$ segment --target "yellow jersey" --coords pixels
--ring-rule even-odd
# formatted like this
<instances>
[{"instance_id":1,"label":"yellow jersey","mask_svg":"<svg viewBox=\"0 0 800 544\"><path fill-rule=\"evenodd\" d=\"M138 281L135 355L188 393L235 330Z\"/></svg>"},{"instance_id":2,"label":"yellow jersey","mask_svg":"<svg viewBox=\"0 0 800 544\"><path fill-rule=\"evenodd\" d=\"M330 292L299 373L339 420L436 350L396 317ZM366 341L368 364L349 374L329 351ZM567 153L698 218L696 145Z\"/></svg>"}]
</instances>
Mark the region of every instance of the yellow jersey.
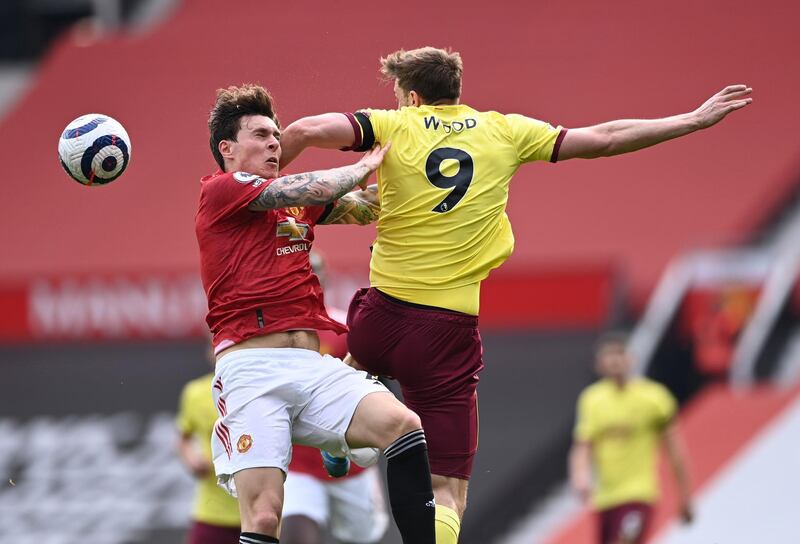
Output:
<instances>
[{"instance_id":1,"label":"yellow jersey","mask_svg":"<svg viewBox=\"0 0 800 544\"><path fill-rule=\"evenodd\" d=\"M480 283L495 268L504 262L514 249L514 238L506 210L510 179L522 163L539 160L556 160L558 147L565 130L522 115L478 111L466 105L427 106L405 107L398 110L366 110L371 127L362 127L362 132L372 131L376 142L393 144L377 172L381 209L370 267L370 284L392 296L409 302L445 308L473 315L478 315Z\"/></svg>"},{"instance_id":2,"label":"yellow jersey","mask_svg":"<svg viewBox=\"0 0 800 544\"><path fill-rule=\"evenodd\" d=\"M214 375L210 373L186 384L181 394L177 425L180 432L193 435L200 445L203 453L210 462L212 458L211 439L214 424L217 418L217 412L212 395L212 382ZM239 527L240 521L238 501L217 485L216 477L212 469L211 473L198 482L193 511L194 519L207 524L231 527Z\"/></svg>"},{"instance_id":3,"label":"yellow jersey","mask_svg":"<svg viewBox=\"0 0 800 544\"><path fill-rule=\"evenodd\" d=\"M577 419L574 431L574 440L590 443L595 474L595 484L592 500L595 507L602 510L630 502L654 503L658 495L657 467L658 451L663 432L676 413L678 403L665 387L648 379L638 378L630 381L621 389L614 380L604 379L586 388L579 397L577 408Z\"/></svg>"}]
</instances>

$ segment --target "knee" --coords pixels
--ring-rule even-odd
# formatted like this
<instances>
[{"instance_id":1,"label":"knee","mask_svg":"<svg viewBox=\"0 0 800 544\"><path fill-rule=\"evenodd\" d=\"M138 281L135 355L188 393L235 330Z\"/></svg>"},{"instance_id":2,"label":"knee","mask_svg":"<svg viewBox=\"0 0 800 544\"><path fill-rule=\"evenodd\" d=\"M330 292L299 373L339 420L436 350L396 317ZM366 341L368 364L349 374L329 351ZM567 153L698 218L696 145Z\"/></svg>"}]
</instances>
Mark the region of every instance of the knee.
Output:
<instances>
[{"instance_id":1,"label":"knee","mask_svg":"<svg viewBox=\"0 0 800 544\"><path fill-rule=\"evenodd\" d=\"M392 441L410 432L420 429L422 427L420 418L416 413L405 407L399 407L391 417L392 422L390 426L394 431Z\"/></svg>"},{"instance_id":2,"label":"knee","mask_svg":"<svg viewBox=\"0 0 800 544\"><path fill-rule=\"evenodd\" d=\"M374 447L384 450L397 439L406 434L422 428L420 418L390 394L388 392L381 394L369 395L360 403L348 429L346 436L347 442L351 448Z\"/></svg>"},{"instance_id":3,"label":"knee","mask_svg":"<svg viewBox=\"0 0 800 544\"><path fill-rule=\"evenodd\" d=\"M251 515L250 524L255 533L277 536L280 523L280 512L270 508L257 510Z\"/></svg>"}]
</instances>

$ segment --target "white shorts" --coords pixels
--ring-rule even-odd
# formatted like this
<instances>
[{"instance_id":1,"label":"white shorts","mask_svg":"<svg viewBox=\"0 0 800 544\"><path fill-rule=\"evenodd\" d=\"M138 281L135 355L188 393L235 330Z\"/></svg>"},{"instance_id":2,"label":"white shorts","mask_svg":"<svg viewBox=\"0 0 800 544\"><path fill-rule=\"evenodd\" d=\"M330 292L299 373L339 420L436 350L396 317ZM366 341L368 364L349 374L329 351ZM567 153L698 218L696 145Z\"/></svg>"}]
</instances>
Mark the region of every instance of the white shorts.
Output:
<instances>
[{"instance_id":1,"label":"white shorts","mask_svg":"<svg viewBox=\"0 0 800 544\"><path fill-rule=\"evenodd\" d=\"M322 526L327 526L335 539L342 542L363 543L374 543L380 541L388 526L389 520L377 466L373 467L355 476L323 481L306 474L290 471L285 482L284 495L283 518L300 515L308 517Z\"/></svg>"},{"instance_id":2,"label":"white shorts","mask_svg":"<svg viewBox=\"0 0 800 544\"><path fill-rule=\"evenodd\" d=\"M317 447L338 456L348 455L350 450L345 440L345 434L358 404L369 393L389 391L381 383L364 372L355 370L338 359L309 350L290 348L254 348L230 352L217 361L212 391L219 415L212 436L213 461L219 484L235 497L236 493L232 475L241 470L259 467L276 467L286 472L290 461L292 443Z\"/></svg>"}]
</instances>

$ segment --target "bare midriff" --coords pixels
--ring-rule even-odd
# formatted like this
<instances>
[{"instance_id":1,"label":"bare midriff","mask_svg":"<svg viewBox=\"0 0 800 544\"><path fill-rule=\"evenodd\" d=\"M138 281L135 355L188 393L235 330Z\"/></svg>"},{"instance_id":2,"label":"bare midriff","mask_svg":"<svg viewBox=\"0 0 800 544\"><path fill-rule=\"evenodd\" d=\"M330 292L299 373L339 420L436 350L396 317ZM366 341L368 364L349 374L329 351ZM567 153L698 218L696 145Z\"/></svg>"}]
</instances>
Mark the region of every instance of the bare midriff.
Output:
<instances>
[{"instance_id":1,"label":"bare midriff","mask_svg":"<svg viewBox=\"0 0 800 544\"><path fill-rule=\"evenodd\" d=\"M266 348L289 348L306 349L314 351L319 351L320 344L318 335L316 331L304 330L297 330L293 331L278 332L252 337L231 346L219 352L216 356L218 360L227 353L243 349Z\"/></svg>"}]
</instances>

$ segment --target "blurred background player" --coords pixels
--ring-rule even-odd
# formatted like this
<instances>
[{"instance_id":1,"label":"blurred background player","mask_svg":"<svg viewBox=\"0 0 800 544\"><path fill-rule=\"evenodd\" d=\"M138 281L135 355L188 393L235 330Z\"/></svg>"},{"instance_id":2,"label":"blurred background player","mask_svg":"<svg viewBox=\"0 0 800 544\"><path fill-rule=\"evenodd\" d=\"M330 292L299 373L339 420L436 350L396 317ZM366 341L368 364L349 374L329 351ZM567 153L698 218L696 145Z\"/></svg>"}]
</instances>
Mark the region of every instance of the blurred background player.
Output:
<instances>
[{"instance_id":1,"label":"blurred background player","mask_svg":"<svg viewBox=\"0 0 800 544\"><path fill-rule=\"evenodd\" d=\"M460 103L463 64L458 52L426 47L409 51L399 50L380 60L383 75L394 82L398 110L368 110L345 115L332 113L297 120L285 130L283 163L288 163L306 146L363 150L377 143L394 142L377 174L382 210L370 265L370 289L358 292L350 305L348 345L353 356L368 372L393 376L400 383L406 404L419 415L428 434L430 463L437 506L437 542L456 543L467 500L467 489L477 448L478 426L477 389L483 350L478 325L480 283L511 254L515 243L506 209L510 180L522 163L613 156L638 150L715 125L729 113L750 104L751 89L744 85L729 85L692 112L654 120L618 120L571 130L520 115L478 111Z\"/></svg>"},{"instance_id":2,"label":"blurred background player","mask_svg":"<svg viewBox=\"0 0 800 544\"><path fill-rule=\"evenodd\" d=\"M598 544L640 544L645 542L654 504L658 497L657 466L659 445L663 444L677 484L682 519L689 524L693 516L684 452L675 421L677 402L670 392L660 384L643 377L631 377L632 358L627 349L627 338L620 334L611 334L601 339L596 351L596 370L602 379L587 388L579 396L573 444L569 461L571 484L584 501L590 501L597 514Z\"/></svg>"},{"instance_id":3,"label":"blurred background player","mask_svg":"<svg viewBox=\"0 0 800 544\"><path fill-rule=\"evenodd\" d=\"M281 536L283 544L323 544L326 526L337 541L343 544L372 544L380 541L388 527L388 516L378 466L363 469L352 463L347 475L332 480L323 466L318 449L295 444L284 488L284 500ZM344 359L347 353L346 335L328 331L319 331L321 353ZM312 250L310 257L312 267L324 290L326 280L325 263L322 254L316 250ZM329 315L337 321L344 322L347 314L343 310L326 306Z\"/></svg>"},{"instance_id":4,"label":"blurred background player","mask_svg":"<svg viewBox=\"0 0 800 544\"><path fill-rule=\"evenodd\" d=\"M197 480L194 504L192 512L193 518L186 541L187 544L235 544L239 541L240 527L239 502L218 486L212 460L211 439L217 414L211 391L214 372L205 375L195 379L186 384L181 392L177 421L179 436L177 447L178 456L182 463ZM214 362L213 349L209 347L209 361L213 367Z\"/></svg>"}]
</instances>

